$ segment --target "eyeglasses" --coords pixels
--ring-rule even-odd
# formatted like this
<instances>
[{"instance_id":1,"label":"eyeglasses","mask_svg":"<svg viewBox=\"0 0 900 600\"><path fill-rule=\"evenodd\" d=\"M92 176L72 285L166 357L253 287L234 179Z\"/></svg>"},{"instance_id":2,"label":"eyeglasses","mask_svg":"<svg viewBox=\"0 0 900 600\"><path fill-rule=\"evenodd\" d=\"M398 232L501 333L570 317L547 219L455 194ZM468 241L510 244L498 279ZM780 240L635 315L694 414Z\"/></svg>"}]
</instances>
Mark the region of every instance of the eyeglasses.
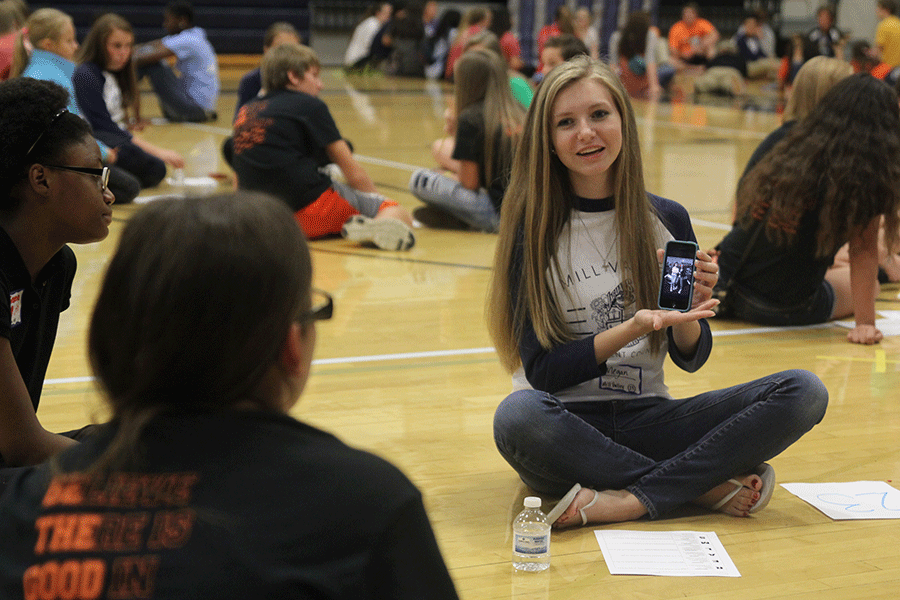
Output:
<instances>
[{"instance_id":1,"label":"eyeglasses","mask_svg":"<svg viewBox=\"0 0 900 600\"><path fill-rule=\"evenodd\" d=\"M24 156L28 157L34 150L49 130L51 130L58 120L65 114L69 112L67 108L63 108L55 114L43 131L38 136L28 149Z\"/></svg>"},{"instance_id":2,"label":"eyeglasses","mask_svg":"<svg viewBox=\"0 0 900 600\"><path fill-rule=\"evenodd\" d=\"M98 177L98 185L101 192L105 192L108 188L108 183L110 175L110 168L105 166L101 168L77 167L57 165L42 165L47 168L66 170Z\"/></svg>"},{"instance_id":3,"label":"eyeglasses","mask_svg":"<svg viewBox=\"0 0 900 600\"><path fill-rule=\"evenodd\" d=\"M332 318L333 314L333 299L331 295L323 291L314 288L312 291L313 299L313 306L310 310L303 313L298 316L297 320L302 323L311 321L328 320Z\"/></svg>"}]
</instances>

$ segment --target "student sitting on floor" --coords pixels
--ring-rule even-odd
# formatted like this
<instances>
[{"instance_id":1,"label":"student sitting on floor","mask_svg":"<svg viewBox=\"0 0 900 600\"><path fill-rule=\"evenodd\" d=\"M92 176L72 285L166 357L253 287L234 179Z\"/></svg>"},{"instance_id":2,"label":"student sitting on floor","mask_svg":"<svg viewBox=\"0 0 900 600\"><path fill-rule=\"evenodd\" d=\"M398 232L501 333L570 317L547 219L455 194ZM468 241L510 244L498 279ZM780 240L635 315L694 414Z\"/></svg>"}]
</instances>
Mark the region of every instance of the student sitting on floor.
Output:
<instances>
[{"instance_id":1,"label":"student sitting on floor","mask_svg":"<svg viewBox=\"0 0 900 600\"><path fill-rule=\"evenodd\" d=\"M218 63L214 50L210 44L203 29L194 25L194 11L190 4L181 0L176 0L165 7L163 26L170 35L141 45L134 49L139 77L149 77L154 90L158 97L163 115L171 121L199 122L216 119L216 107L219 91ZM175 56L179 77L164 61Z\"/></svg>"},{"instance_id":2,"label":"student sitting on floor","mask_svg":"<svg viewBox=\"0 0 900 600\"><path fill-rule=\"evenodd\" d=\"M101 164L100 151L86 121L65 109L69 97L65 89L52 82L20 77L0 83L0 153L4 158L0 166L0 491L17 469L42 462L80 439L85 429L58 435L43 428L36 415L61 312L68 309L76 266L75 253L65 244L97 242L107 237L112 217L113 195L106 186L110 170Z\"/></svg>"},{"instance_id":3,"label":"student sitting on floor","mask_svg":"<svg viewBox=\"0 0 900 600\"><path fill-rule=\"evenodd\" d=\"M107 13L96 20L76 56L77 64L73 78L76 97L98 140L117 151L117 165L137 178L142 188L156 187L166 176L166 163L175 168L184 168L184 159L179 153L155 145L130 131L130 127L140 127L140 99L132 58L134 36L131 24L116 13Z\"/></svg>"},{"instance_id":4,"label":"student sitting on floor","mask_svg":"<svg viewBox=\"0 0 900 600\"><path fill-rule=\"evenodd\" d=\"M286 22L276 22L269 26L265 32L263 48L265 54L272 47L285 43L301 43L300 35L294 26ZM238 97L234 117L236 119L239 111L242 106L259 95L262 87L261 69L257 67L244 75L241 79L238 88Z\"/></svg>"},{"instance_id":5,"label":"student sitting on floor","mask_svg":"<svg viewBox=\"0 0 900 600\"><path fill-rule=\"evenodd\" d=\"M416 241L411 228L412 220L407 211L378 192L368 174L353 157L349 145L342 138L326 104L317 97L322 88L319 58L310 48L296 44L284 44L271 49L264 55L261 66L265 94L242 107L234 125L233 148L233 165L240 188L266 192L281 198L294 210L297 221L310 239L339 233L352 241L371 243L382 249L408 250ZM336 181L320 169L330 163L337 164L348 183Z\"/></svg>"}]
</instances>

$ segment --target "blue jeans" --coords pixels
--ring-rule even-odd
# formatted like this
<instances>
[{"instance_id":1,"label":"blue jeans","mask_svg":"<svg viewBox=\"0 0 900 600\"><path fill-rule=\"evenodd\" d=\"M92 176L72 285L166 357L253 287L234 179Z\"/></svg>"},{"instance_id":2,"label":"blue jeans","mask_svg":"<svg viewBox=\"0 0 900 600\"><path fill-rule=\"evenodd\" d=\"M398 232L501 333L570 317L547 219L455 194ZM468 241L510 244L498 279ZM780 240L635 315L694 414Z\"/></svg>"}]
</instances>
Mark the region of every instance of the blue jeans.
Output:
<instances>
[{"instance_id":1,"label":"blue jeans","mask_svg":"<svg viewBox=\"0 0 900 600\"><path fill-rule=\"evenodd\" d=\"M159 100L161 111L168 120L179 122L202 122L208 119L207 111L188 95L184 89L181 82L169 65L161 62L151 64L138 68L138 79L142 79L145 75L149 78L153 89Z\"/></svg>"},{"instance_id":2,"label":"blue jeans","mask_svg":"<svg viewBox=\"0 0 900 600\"><path fill-rule=\"evenodd\" d=\"M833 287L827 280L823 280L813 296L801 304L788 307L761 300L735 282L729 291L730 313L725 317L732 317L758 324L774 326L793 326L823 323L831 319L834 309L836 299Z\"/></svg>"},{"instance_id":3,"label":"blue jeans","mask_svg":"<svg viewBox=\"0 0 900 600\"><path fill-rule=\"evenodd\" d=\"M456 180L428 169L419 169L410 178L409 189L414 196L428 205L438 208L450 214L475 229L488 232L496 232L499 227L499 213L495 208L487 191L483 188L476 192L465 187Z\"/></svg>"},{"instance_id":4,"label":"blue jeans","mask_svg":"<svg viewBox=\"0 0 900 600\"><path fill-rule=\"evenodd\" d=\"M564 404L547 393L534 390L515 391L500 404L494 418L494 438L500 452L526 484L538 492L560 496L576 483L597 490L626 490L637 496L653 519L700 496L733 477L746 473L785 450L824 418L829 393L818 378L805 370L786 371L730 388L704 393L688 399L672 400L658 398Z\"/></svg>"}]
</instances>

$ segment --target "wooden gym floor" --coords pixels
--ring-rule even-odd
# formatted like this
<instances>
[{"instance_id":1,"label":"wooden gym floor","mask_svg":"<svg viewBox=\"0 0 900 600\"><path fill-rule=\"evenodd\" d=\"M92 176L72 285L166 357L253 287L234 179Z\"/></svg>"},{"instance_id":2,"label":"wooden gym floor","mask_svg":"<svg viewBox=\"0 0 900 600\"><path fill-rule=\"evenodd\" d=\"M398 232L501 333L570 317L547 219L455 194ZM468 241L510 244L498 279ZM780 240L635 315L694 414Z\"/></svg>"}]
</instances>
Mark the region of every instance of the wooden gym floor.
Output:
<instances>
[{"instance_id":1,"label":"wooden gym floor","mask_svg":"<svg viewBox=\"0 0 900 600\"><path fill-rule=\"evenodd\" d=\"M551 569L546 574L514 575L510 565L510 522L528 492L493 447L491 415L510 388L510 377L500 369L484 326L484 306L495 235L419 229L415 248L405 253L379 252L336 239L312 242L316 286L335 294L334 320L320 324L315 372L293 415L393 461L420 487L443 552L462 599L508 598L807 598L811 599L896 598L900 595L900 521L833 521L779 487L767 509L746 520L686 508L661 521L604 526L613 529L715 531L743 576L735 579L610 576L591 528L553 533ZM851 345L837 326L775 330L714 321L715 346L709 363L695 375L668 368L668 382L675 397L726 386L786 368L809 368L826 383L831 402L824 422L772 462L780 482L832 482L866 480L900 481L900 341L894 336L873 347ZM689 209L701 247L713 246L725 233L736 181L756 144L779 124L776 114L733 102L704 105L683 102L637 105L649 190L682 203ZM442 134L442 113L449 88L441 84L376 77L352 77L327 69L323 94L344 136L353 142L357 156L382 191L412 210L418 203L406 189L413 167L432 165L428 144ZM125 222L140 206L117 206L111 234L105 242L74 247L79 263L71 306L63 318L44 390L39 418L50 430L68 430L103 416L102 401L92 383L84 349L86 325L102 274ZM143 134L152 141L181 151L189 161L187 176L229 171L217 154L221 141L229 132L238 78L250 65L238 63L222 70L223 87L217 123L197 125L156 125ZM897 308L897 287L884 287L878 307ZM145 115L159 115L153 95L143 95ZM771 95L762 91L756 104L772 105ZM166 185L145 194L166 193Z\"/></svg>"}]
</instances>

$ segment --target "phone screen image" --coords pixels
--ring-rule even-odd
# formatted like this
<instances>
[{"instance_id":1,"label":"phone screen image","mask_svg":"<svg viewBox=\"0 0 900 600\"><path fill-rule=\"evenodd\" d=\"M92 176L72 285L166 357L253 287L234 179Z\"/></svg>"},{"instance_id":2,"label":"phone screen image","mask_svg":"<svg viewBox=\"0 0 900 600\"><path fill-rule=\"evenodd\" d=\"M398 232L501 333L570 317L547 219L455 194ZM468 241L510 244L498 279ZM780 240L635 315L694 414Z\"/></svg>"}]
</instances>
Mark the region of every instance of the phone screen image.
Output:
<instances>
[{"instance_id":1,"label":"phone screen image","mask_svg":"<svg viewBox=\"0 0 900 600\"><path fill-rule=\"evenodd\" d=\"M695 260L698 246L693 242L671 241L667 244L660 285L659 300L659 308L667 310L675 310L685 312L691 309L693 292Z\"/></svg>"}]
</instances>

